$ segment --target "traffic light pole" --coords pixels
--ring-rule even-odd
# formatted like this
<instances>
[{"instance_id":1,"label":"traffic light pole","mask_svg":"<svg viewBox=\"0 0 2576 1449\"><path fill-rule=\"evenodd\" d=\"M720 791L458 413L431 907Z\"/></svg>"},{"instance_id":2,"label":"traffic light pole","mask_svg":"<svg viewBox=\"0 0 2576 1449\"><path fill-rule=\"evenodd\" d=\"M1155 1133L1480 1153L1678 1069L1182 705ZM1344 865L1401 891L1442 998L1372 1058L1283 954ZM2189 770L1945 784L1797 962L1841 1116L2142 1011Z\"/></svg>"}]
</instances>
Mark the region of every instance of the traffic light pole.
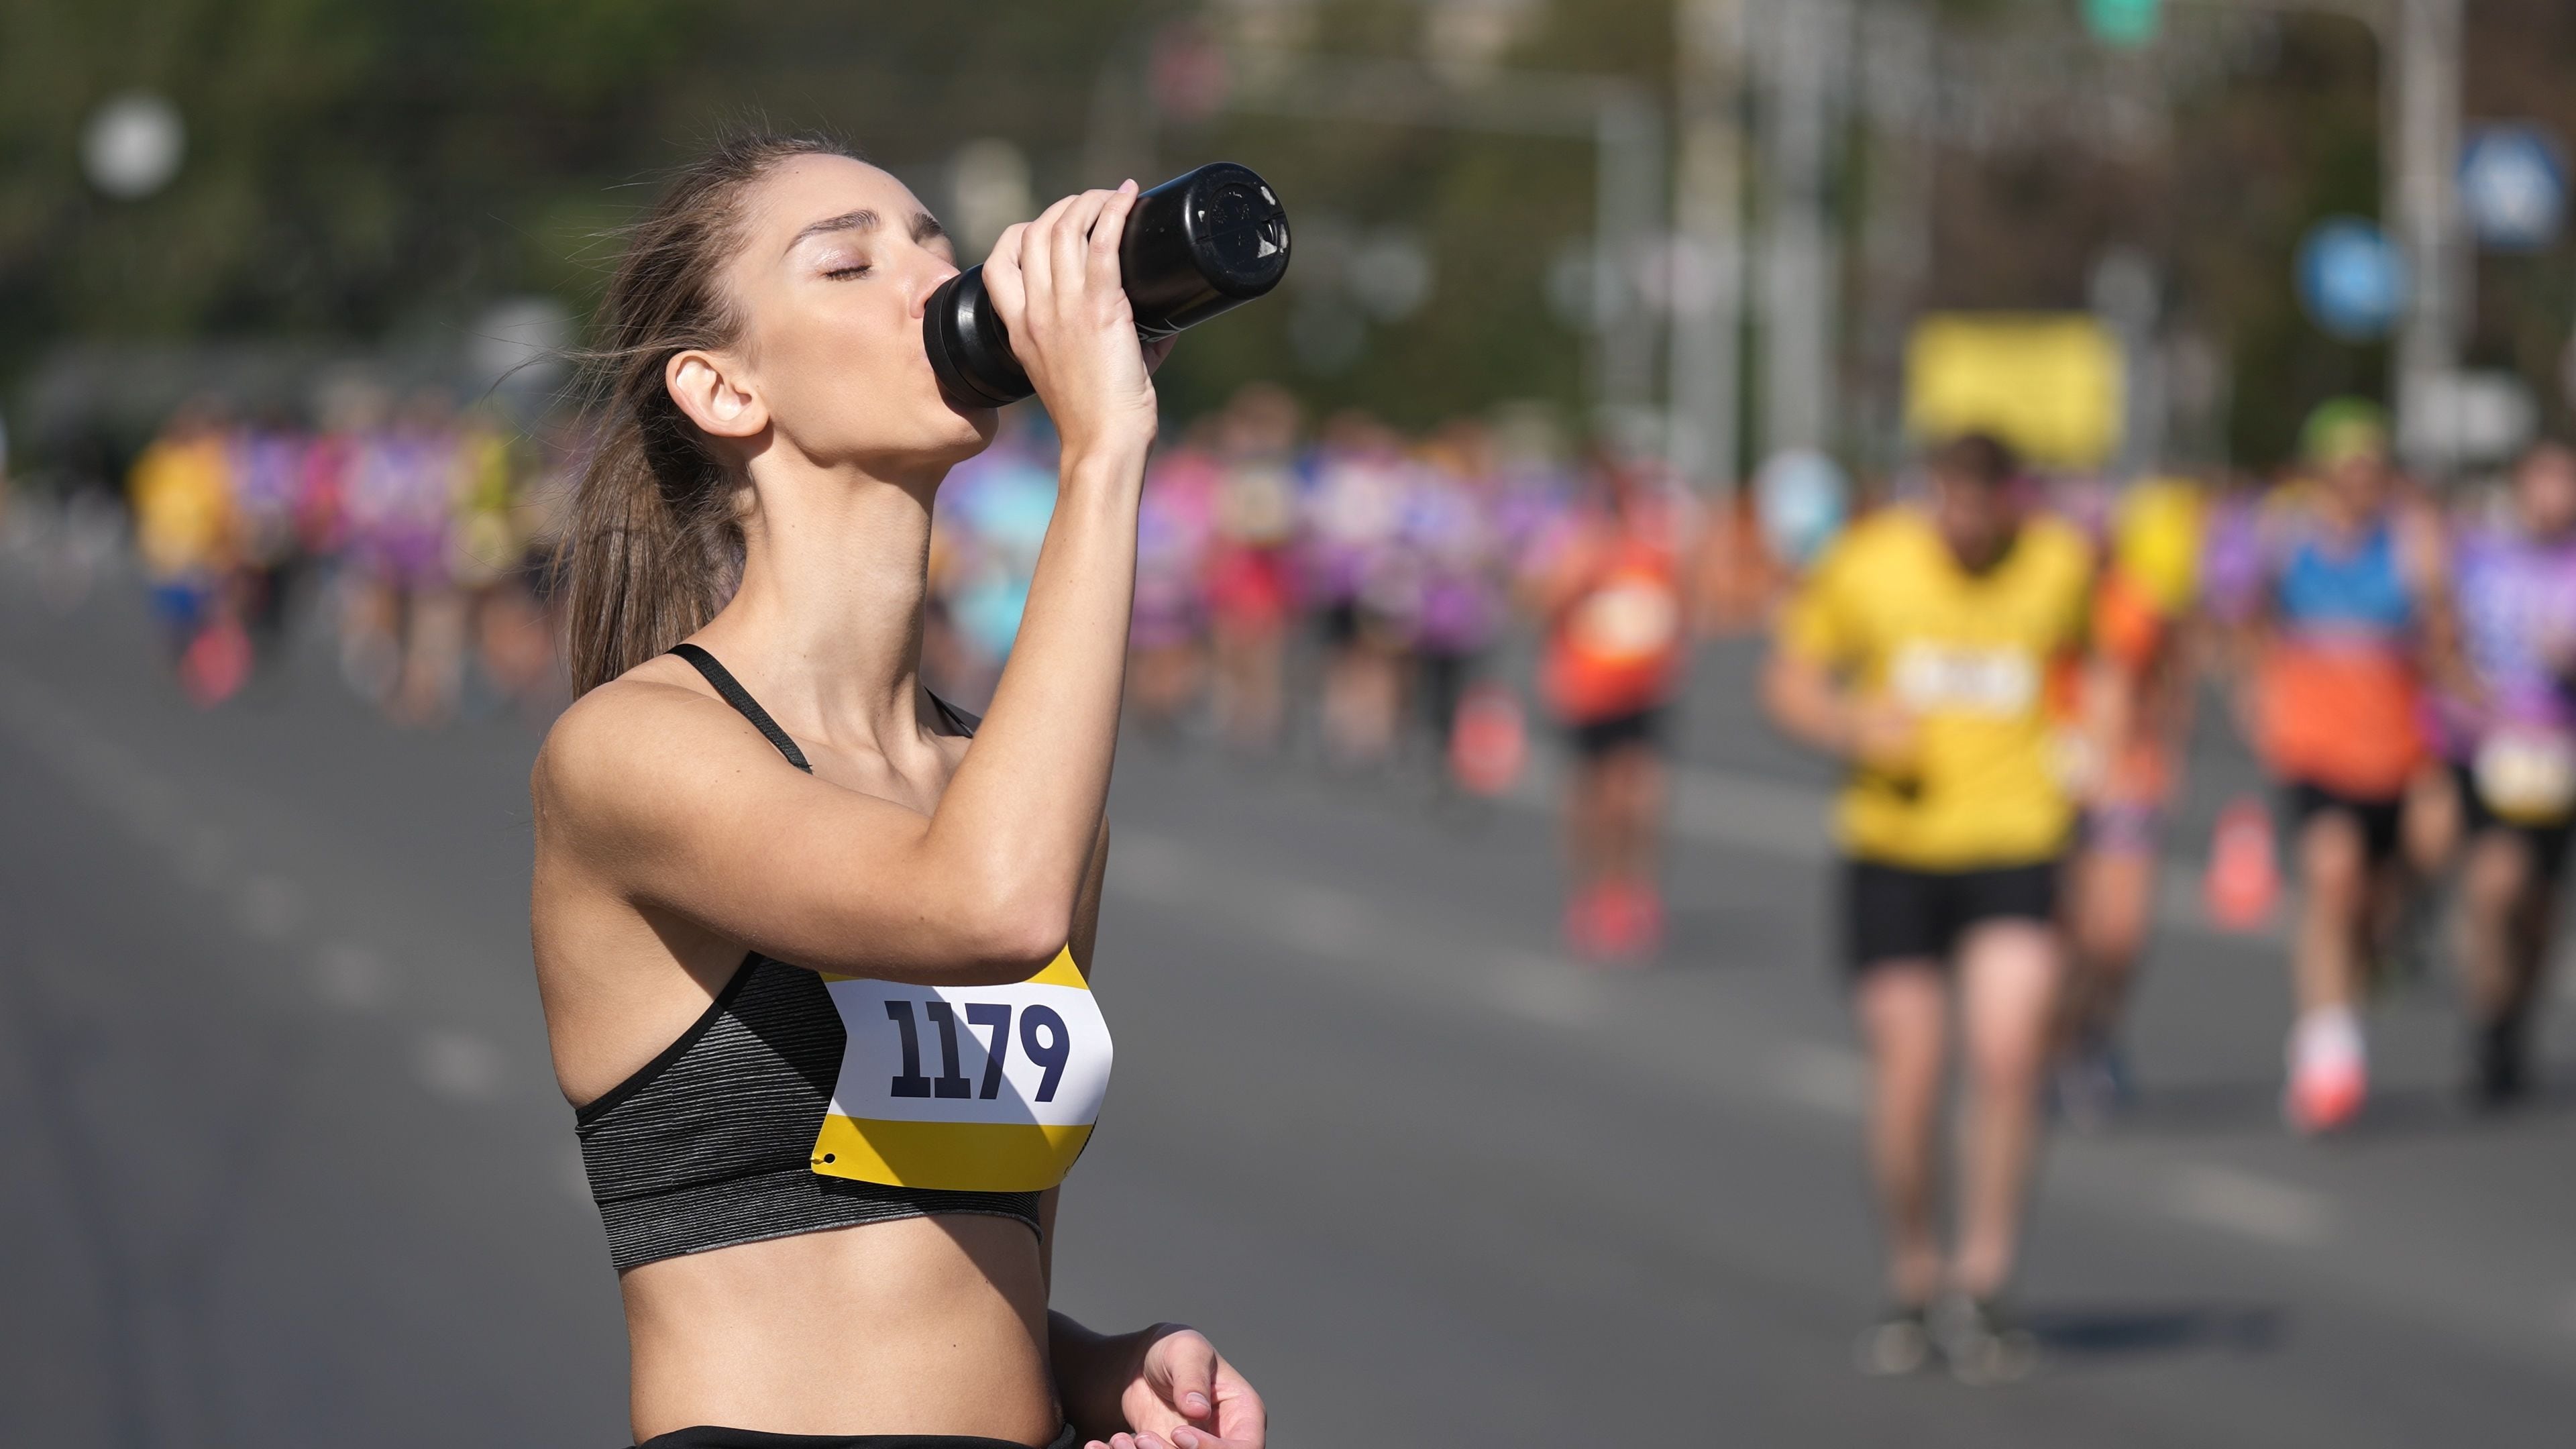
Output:
<instances>
[{"instance_id":1,"label":"traffic light pole","mask_svg":"<svg viewBox=\"0 0 2576 1449\"><path fill-rule=\"evenodd\" d=\"M1741 111L1745 14L1743 0L1688 0L1676 8L1676 72L1679 130L1675 177L1676 271L1687 261L1701 273L1688 288L1675 279L1669 366L1669 455L1680 479L1705 492L1734 482L1741 460L1742 326L1745 300L1743 215L1744 143Z\"/></svg>"}]
</instances>

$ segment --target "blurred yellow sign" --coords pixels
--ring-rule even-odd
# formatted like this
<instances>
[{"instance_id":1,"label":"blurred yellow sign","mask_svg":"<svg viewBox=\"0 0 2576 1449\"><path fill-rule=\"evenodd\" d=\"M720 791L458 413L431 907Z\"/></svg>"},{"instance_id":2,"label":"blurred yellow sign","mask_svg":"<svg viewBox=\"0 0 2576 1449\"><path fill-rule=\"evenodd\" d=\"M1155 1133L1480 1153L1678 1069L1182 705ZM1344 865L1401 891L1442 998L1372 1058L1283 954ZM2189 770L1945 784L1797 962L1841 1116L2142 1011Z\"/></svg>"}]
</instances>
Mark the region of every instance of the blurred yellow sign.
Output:
<instances>
[{"instance_id":1,"label":"blurred yellow sign","mask_svg":"<svg viewBox=\"0 0 2576 1449\"><path fill-rule=\"evenodd\" d=\"M1929 315L1916 326L1908 351L1906 421L1909 432L1919 439L1940 439L1976 429L1995 433L2035 463L2064 468L2091 468L2106 463L2121 443L2125 384L2120 347L2110 330L2085 314L1958 314Z\"/></svg>"}]
</instances>

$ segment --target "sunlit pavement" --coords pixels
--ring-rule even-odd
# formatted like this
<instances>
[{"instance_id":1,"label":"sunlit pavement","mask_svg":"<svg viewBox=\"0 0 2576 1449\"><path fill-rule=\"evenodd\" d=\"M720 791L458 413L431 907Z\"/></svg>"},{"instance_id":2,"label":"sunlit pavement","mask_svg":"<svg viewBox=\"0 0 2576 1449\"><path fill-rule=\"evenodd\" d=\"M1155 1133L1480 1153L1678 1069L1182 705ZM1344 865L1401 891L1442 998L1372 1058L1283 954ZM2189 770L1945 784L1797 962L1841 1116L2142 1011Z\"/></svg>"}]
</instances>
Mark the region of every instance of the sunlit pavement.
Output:
<instances>
[{"instance_id":1,"label":"sunlit pavement","mask_svg":"<svg viewBox=\"0 0 2576 1449\"><path fill-rule=\"evenodd\" d=\"M1861 1077L1830 969L1817 771L1757 732L1744 699L1747 650L1713 650L1693 700L1668 959L1653 972L1591 974L1561 959L1545 791L1491 808L1439 805L1412 776L1344 781L1298 763L1243 770L1203 747L1126 748L1098 983L1120 1041L1120 1074L1102 1130L1067 1192L1057 1264L1059 1304L1105 1326L1176 1317L1206 1327L1267 1391L1282 1446L1634 1443L1833 1445L2557 1444L2576 1412L2576 1159L2568 1013L2552 1020L2558 1081L2539 1109L2507 1125L2470 1121L2452 1103L2456 1017L2439 981L2402 989L2374 1020L2384 1092L2362 1131L2325 1146L2287 1139L2273 1103L2285 994L2271 944L2168 930L2139 1001L2140 1111L2106 1136L2060 1140L2047 1166L2023 1297L2050 1350L2038 1379L2003 1391L1858 1378L1849 1339L1877 1303L1856 1144ZM339 687L316 640L236 704L199 715L162 679L138 604L113 580L66 614L0 569L0 1284L0 1400L10 1442L113 1447L625 1443L616 1293L546 1060L526 950L527 772L537 728L503 716L426 734L384 726ZM2242 763L2211 747L2203 781L2243 781Z\"/></svg>"}]
</instances>

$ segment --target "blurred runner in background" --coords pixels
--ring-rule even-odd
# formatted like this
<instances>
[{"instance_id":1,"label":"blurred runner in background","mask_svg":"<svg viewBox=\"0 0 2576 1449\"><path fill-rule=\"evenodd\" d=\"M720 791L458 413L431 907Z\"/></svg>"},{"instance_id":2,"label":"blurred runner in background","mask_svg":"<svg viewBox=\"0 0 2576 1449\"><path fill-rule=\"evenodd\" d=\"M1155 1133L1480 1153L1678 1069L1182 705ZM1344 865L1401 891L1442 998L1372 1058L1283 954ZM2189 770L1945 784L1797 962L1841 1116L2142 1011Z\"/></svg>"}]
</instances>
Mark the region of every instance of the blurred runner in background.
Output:
<instances>
[{"instance_id":1,"label":"blurred runner in background","mask_svg":"<svg viewBox=\"0 0 2576 1449\"><path fill-rule=\"evenodd\" d=\"M1214 668L1212 704L1219 735L1236 751L1264 756L1279 748L1285 716L1285 641L1298 600L1292 560L1300 516L1295 459L1299 417L1294 397L1275 385L1256 383L1239 391L1226 409L1218 429L1219 468L1206 567Z\"/></svg>"},{"instance_id":2,"label":"blurred runner in background","mask_svg":"<svg viewBox=\"0 0 2576 1449\"><path fill-rule=\"evenodd\" d=\"M476 645L485 675L503 696L535 717L549 717L569 699L568 680L559 665L555 642L561 631L553 563L571 480L584 460L583 435L575 421L561 417L543 428L529 457L521 458L514 449L510 465L514 480L506 535L515 549L511 566L483 590L476 611Z\"/></svg>"},{"instance_id":3,"label":"blurred runner in background","mask_svg":"<svg viewBox=\"0 0 2576 1449\"><path fill-rule=\"evenodd\" d=\"M2303 450L2315 478L2278 500L2267 522L2264 585L2239 652L2252 666L2251 728L2258 753L2283 793L2301 898L2292 956L2298 1015L2287 1046L2286 1118L2299 1132L2318 1133L2345 1126L2360 1112L2367 1094L2366 1048L2359 1012L2373 961L2397 927L2410 888L2405 847L2409 792L2431 761L2423 681L2451 654L2445 546L2438 516L2399 494L2380 413L2367 403L2345 400L2322 406L2308 423Z\"/></svg>"},{"instance_id":4,"label":"blurred runner in background","mask_svg":"<svg viewBox=\"0 0 2576 1449\"><path fill-rule=\"evenodd\" d=\"M200 706L212 706L233 694L247 676L249 647L240 627L230 585L239 554L232 453L217 402L201 398L179 408L137 460L128 481L138 552L150 593L151 604L184 690Z\"/></svg>"},{"instance_id":5,"label":"blurred runner in background","mask_svg":"<svg viewBox=\"0 0 2576 1449\"><path fill-rule=\"evenodd\" d=\"M273 656L281 647L297 582L305 562L296 521L304 477L305 437L285 415L272 410L231 437L230 477L237 534L237 584L242 614L258 649Z\"/></svg>"},{"instance_id":6,"label":"blurred runner in background","mask_svg":"<svg viewBox=\"0 0 2576 1449\"><path fill-rule=\"evenodd\" d=\"M470 689L458 697L475 711L486 711L517 690L505 676L516 662L507 657L524 589L519 575L526 547L521 528L519 467L506 423L485 406L478 406L461 417L457 433L457 469L449 545L449 572L463 635L458 644ZM487 644L501 642L503 654L497 658Z\"/></svg>"},{"instance_id":7,"label":"blurred runner in background","mask_svg":"<svg viewBox=\"0 0 2576 1449\"><path fill-rule=\"evenodd\" d=\"M933 581L962 649L962 671L945 681L972 708L988 701L1017 637L1037 560L1055 504L1054 439L1035 409L1015 408L1004 411L1002 430L990 448L952 471L938 498L938 520L948 539L942 570Z\"/></svg>"},{"instance_id":8,"label":"blurred runner in background","mask_svg":"<svg viewBox=\"0 0 2576 1449\"><path fill-rule=\"evenodd\" d=\"M1131 632L1130 693L1135 720L1153 736L1171 738L1200 694L1206 671L1207 612L1206 585L1210 537L1222 470L1215 453L1216 420L1211 417L1189 428L1177 445L1160 450L1149 467L1139 517L1137 577Z\"/></svg>"},{"instance_id":9,"label":"blurred runner in background","mask_svg":"<svg viewBox=\"0 0 2576 1449\"><path fill-rule=\"evenodd\" d=\"M2459 622L2472 693L2443 692L2445 738L2464 808L2468 846L2461 901L2462 953L2473 1021L2468 1089L2472 1104L2491 1110L2513 1105L2530 1091L2528 1059L2533 1012L2546 973L2571 837L2576 837L2576 453L2553 441L2531 448L2513 473L2509 506L2502 518L2464 534L2456 555Z\"/></svg>"},{"instance_id":10,"label":"blurred runner in background","mask_svg":"<svg viewBox=\"0 0 2576 1449\"><path fill-rule=\"evenodd\" d=\"M2038 1101L2063 966L2056 921L2060 859L2075 823L2075 806L2061 783L2046 693L2051 675L2082 646L2090 587L2090 547L2071 527L2027 510L2009 448L1975 434L1946 445L1931 457L1929 504L1888 506L1854 524L1825 554L1783 614L1763 688L1770 715L1790 736L1849 763L1852 776L1838 808L1853 1004L1873 1067L1869 1153L1887 1237L1890 1310L1861 1341L1861 1365L1873 1373L1912 1373L1940 1354L1962 1380L1991 1383L2027 1372L2035 1345L1999 1305L2013 1272L2040 1123ZM1945 1260L1935 1233L1935 1165L1954 985L1965 1034L1967 1095L1956 1250Z\"/></svg>"},{"instance_id":11,"label":"blurred runner in background","mask_svg":"<svg viewBox=\"0 0 2576 1449\"><path fill-rule=\"evenodd\" d=\"M1689 496L1633 463L1604 455L1595 466L1590 495L1578 501L1538 550L1530 582L1533 607L1543 625L1540 693L1570 736L1572 752L1563 810L1571 887L1564 928L1567 943L1579 956L1601 962L1642 961L1659 950L1665 921L1659 885L1661 831L1669 785L1663 759L1688 652L1685 563L1695 545Z\"/></svg>"},{"instance_id":12,"label":"blurred runner in background","mask_svg":"<svg viewBox=\"0 0 2576 1449\"><path fill-rule=\"evenodd\" d=\"M1463 418L1444 425L1424 448L1422 464L1414 473L1403 528L1404 547L1412 559L1415 589L1412 636L1420 710L1442 761L1449 756L1459 708L1502 624L1505 606L1504 547L1494 492L1495 464L1490 436L1483 424Z\"/></svg>"},{"instance_id":13,"label":"blurred runner in background","mask_svg":"<svg viewBox=\"0 0 2576 1449\"><path fill-rule=\"evenodd\" d=\"M1362 769L1386 763L1393 754L1402 704L1407 596L1401 571L1401 537L1411 469L1400 435L1356 408L1336 415L1325 426L1306 500L1303 546L1307 591L1324 647L1321 722L1327 759L1342 769Z\"/></svg>"},{"instance_id":14,"label":"blurred runner in background","mask_svg":"<svg viewBox=\"0 0 2576 1449\"><path fill-rule=\"evenodd\" d=\"M2153 920L2167 808L2176 795L2198 676L2192 632L2203 532L2201 490L2188 479L2157 479L2134 485L2117 503L2092 603L2091 640L2099 666L2086 676L2087 737L2094 749L2080 838L2070 871L2071 962L2061 1019L2065 1026L2055 1100L2077 1125L2097 1125L2128 1103L2132 1090L2119 1024Z\"/></svg>"}]
</instances>

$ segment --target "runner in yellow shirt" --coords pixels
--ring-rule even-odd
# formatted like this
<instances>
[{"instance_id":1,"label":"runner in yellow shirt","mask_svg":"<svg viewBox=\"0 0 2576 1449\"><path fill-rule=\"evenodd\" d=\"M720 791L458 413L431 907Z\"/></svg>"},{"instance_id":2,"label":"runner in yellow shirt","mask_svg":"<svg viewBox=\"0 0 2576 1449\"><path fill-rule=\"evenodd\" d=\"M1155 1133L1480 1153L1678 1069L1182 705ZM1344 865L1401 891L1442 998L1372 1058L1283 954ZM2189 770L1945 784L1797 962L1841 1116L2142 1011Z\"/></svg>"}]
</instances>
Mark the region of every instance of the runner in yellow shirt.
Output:
<instances>
[{"instance_id":1,"label":"runner in yellow shirt","mask_svg":"<svg viewBox=\"0 0 2576 1449\"><path fill-rule=\"evenodd\" d=\"M2089 545L2066 524L2029 514L2012 451L1994 438L1971 434L1932 456L1927 503L1891 507L1856 524L1823 558L1783 615L1763 685L1766 708L1784 732L1851 765L1837 812L1854 1007L1874 1071L1868 1149L1887 1238L1892 1309L1861 1341L1864 1369L1911 1373L1939 1353L1962 1380L1991 1383L2027 1372L2034 1345L1998 1305L2013 1267L2064 954L2055 920L2060 867L2077 809L2060 777L2063 749L2050 701L2082 644L2092 571ZM1969 1111L1962 1147L1958 1244L1945 1261L1933 1227L1934 1155L1954 967L1966 1040Z\"/></svg>"},{"instance_id":2,"label":"runner in yellow shirt","mask_svg":"<svg viewBox=\"0 0 2576 1449\"><path fill-rule=\"evenodd\" d=\"M135 462L128 483L137 550L150 591L153 612L175 660L215 621L224 602L221 588L234 562L236 532L229 451L213 404L196 400L180 408Z\"/></svg>"}]
</instances>

